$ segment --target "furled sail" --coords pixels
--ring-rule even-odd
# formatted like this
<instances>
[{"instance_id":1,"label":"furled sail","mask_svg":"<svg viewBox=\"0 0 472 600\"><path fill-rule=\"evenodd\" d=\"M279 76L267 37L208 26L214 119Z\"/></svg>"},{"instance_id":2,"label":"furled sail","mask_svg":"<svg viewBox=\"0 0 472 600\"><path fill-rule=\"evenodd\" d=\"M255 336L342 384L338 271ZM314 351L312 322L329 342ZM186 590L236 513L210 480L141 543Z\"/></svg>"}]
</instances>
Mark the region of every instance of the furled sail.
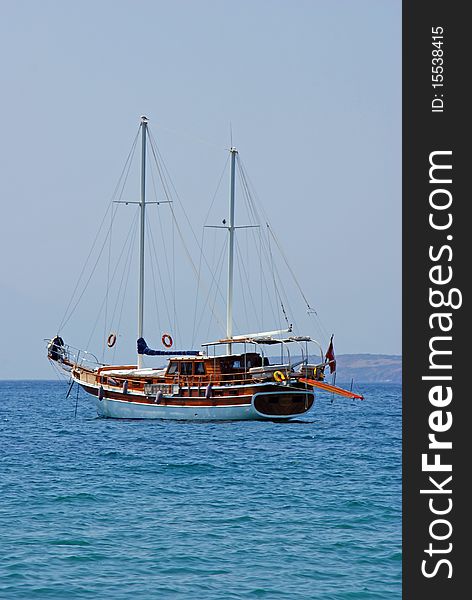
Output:
<instances>
[{"instance_id":1,"label":"furled sail","mask_svg":"<svg viewBox=\"0 0 472 600\"><path fill-rule=\"evenodd\" d=\"M154 350L148 347L145 340L142 337L137 340L137 350L138 354L155 356L156 355L162 356L163 355L179 356L182 355L197 356L201 353L195 350L177 351L170 351Z\"/></svg>"}]
</instances>

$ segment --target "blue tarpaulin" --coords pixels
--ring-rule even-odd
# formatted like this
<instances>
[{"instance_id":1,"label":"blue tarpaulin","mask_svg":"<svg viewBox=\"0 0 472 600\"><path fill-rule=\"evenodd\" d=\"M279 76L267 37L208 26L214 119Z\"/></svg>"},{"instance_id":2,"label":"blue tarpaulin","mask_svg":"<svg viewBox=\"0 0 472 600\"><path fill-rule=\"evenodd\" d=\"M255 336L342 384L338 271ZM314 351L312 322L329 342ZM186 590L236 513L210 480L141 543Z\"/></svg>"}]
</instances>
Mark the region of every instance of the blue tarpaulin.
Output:
<instances>
[{"instance_id":1,"label":"blue tarpaulin","mask_svg":"<svg viewBox=\"0 0 472 600\"><path fill-rule=\"evenodd\" d=\"M182 355L197 356L201 353L195 350L179 351L174 351L154 350L149 348L145 342L144 338L139 338L137 341L137 350L138 354L145 355L149 355L153 356L156 355L160 356L165 355L178 356Z\"/></svg>"}]
</instances>

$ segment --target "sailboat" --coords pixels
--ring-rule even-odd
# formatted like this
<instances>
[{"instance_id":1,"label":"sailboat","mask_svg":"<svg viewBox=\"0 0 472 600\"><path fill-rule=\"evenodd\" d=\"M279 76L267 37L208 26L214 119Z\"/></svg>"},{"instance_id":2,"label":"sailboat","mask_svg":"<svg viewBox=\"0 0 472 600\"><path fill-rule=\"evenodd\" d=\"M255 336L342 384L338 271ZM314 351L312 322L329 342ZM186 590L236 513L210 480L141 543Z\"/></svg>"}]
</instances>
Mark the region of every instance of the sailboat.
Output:
<instances>
[{"instance_id":1,"label":"sailboat","mask_svg":"<svg viewBox=\"0 0 472 600\"><path fill-rule=\"evenodd\" d=\"M102 417L135 419L210 420L283 420L296 419L307 413L314 405L316 389L351 398L363 399L361 395L325 382L325 369L334 370L335 362L331 339L330 347L325 354L316 340L307 335L294 335L290 325L285 329L246 334L233 335L233 314L235 211L235 165L238 152L234 146L230 148L230 184L228 222L224 224L228 237L226 312L226 332L222 338L201 344L201 350L172 350L173 340L169 332L162 335L163 350L154 350L148 347L144 337L145 257L146 167L146 154L148 130L148 118L142 117L140 122L141 160L139 212L139 247L137 356L135 364L107 364L99 362L89 351L77 350L64 342L59 333L47 341L47 358L70 378L70 386L77 384L94 398L98 415ZM166 367L144 367L143 356L165 357ZM116 340L116 333L110 333L107 346L112 347ZM279 359L273 360L274 348L279 350ZM319 356L315 362L312 355Z\"/></svg>"}]
</instances>

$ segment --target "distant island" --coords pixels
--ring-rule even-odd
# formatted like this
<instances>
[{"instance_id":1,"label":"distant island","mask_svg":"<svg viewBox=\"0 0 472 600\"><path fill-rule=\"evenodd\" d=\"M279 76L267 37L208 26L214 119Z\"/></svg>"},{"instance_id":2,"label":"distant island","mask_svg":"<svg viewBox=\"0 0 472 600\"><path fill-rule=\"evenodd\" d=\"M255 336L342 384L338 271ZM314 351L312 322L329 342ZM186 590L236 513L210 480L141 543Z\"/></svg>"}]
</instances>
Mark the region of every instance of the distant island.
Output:
<instances>
[{"instance_id":1,"label":"distant island","mask_svg":"<svg viewBox=\"0 0 472 600\"><path fill-rule=\"evenodd\" d=\"M367 353L363 354L336 354L336 360L337 364L336 373L336 385L349 385L352 379L357 383L387 383L402 384L402 355L396 355L374 354ZM309 360L312 365L320 362L320 356L310 355ZM303 358L299 355L291 355L291 363L296 364ZM279 355L269 357L273 363L282 361L284 358ZM326 368L325 373L328 382L332 381L328 368Z\"/></svg>"},{"instance_id":2,"label":"distant island","mask_svg":"<svg viewBox=\"0 0 472 600\"><path fill-rule=\"evenodd\" d=\"M337 364L337 383L353 381L359 383L394 383L401 384L402 380L402 357L398 355L368 354L344 354L336 356Z\"/></svg>"}]
</instances>

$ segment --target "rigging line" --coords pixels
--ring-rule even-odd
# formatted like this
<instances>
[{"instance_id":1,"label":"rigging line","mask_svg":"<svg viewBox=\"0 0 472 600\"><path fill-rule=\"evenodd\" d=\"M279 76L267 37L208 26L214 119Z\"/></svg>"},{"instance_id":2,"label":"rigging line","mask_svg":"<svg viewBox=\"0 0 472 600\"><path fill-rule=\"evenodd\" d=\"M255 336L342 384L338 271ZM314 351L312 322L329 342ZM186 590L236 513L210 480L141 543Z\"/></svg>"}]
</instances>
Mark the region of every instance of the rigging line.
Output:
<instances>
[{"instance_id":1,"label":"rigging line","mask_svg":"<svg viewBox=\"0 0 472 600\"><path fill-rule=\"evenodd\" d=\"M172 297L171 310L169 307L167 296L160 273L159 264L155 248L154 239L152 236L152 230L150 233L154 250L155 258L158 270L161 286L166 308L168 325L165 329L171 328L173 338L175 343L176 342L178 346L180 342L178 341L182 339L181 331L176 304L176 300L175 253L174 230L173 226L172 245L172 272L171 274L168 268L169 282L171 287ZM161 233L161 240L164 239ZM164 243L164 252L166 248ZM167 252L166 254L166 262L167 260ZM156 303L157 301L157 295L156 297Z\"/></svg>"},{"instance_id":2,"label":"rigging line","mask_svg":"<svg viewBox=\"0 0 472 600\"><path fill-rule=\"evenodd\" d=\"M242 258L242 252L240 248L238 240L235 237L235 244L240 264L246 278L247 285L248 289L248 293L254 309L256 316L256 320L258 319L256 303L252 295L250 282L248 273L246 270L244 262Z\"/></svg>"},{"instance_id":3,"label":"rigging line","mask_svg":"<svg viewBox=\"0 0 472 600\"><path fill-rule=\"evenodd\" d=\"M209 306L212 313L213 319L214 317L218 324L224 331L223 323L218 319L216 315L213 311L209 301L213 286L217 287L216 275L223 264L226 252L226 248L228 241L226 236L223 242L222 250L219 254L218 261L215 269L215 273L212 281L207 291L207 295L203 304L199 320L197 326L197 331L198 331L205 315L207 306ZM214 294L214 295L216 299L216 294Z\"/></svg>"},{"instance_id":4,"label":"rigging line","mask_svg":"<svg viewBox=\"0 0 472 600\"><path fill-rule=\"evenodd\" d=\"M192 259L187 247L183 236L176 218L172 205L169 205L177 231L184 247L185 252L189 261L190 261L192 267L195 275L198 277L198 271ZM218 292L220 297L224 302L224 297L219 285L219 282L217 282L216 287L217 292ZM215 319L221 323L221 321L217 314L212 315L216 318Z\"/></svg>"},{"instance_id":5,"label":"rigging line","mask_svg":"<svg viewBox=\"0 0 472 600\"><path fill-rule=\"evenodd\" d=\"M69 317L65 323L64 322L68 313L69 308L73 301L76 292L80 284L81 279L86 268L91 255L92 255L96 243L108 214L108 212L113 206L112 202L116 195L120 185L120 183L123 178L125 171L126 175L124 179L120 196L120 200L123 193L124 187L126 183L134 154L140 130L139 127L131 147L112 195L107 209L100 225L93 243L78 279L70 300L65 311L58 329L58 333L63 328L68 321L71 315Z\"/></svg>"},{"instance_id":6,"label":"rigging line","mask_svg":"<svg viewBox=\"0 0 472 600\"><path fill-rule=\"evenodd\" d=\"M279 300L281 310L286 322L287 326L290 326L290 324L285 306L287 307L292 317L292 325L297 325L294 317L295 313L290 305L289 299L283 283L283 280L273 256L269 235L266 243L265 237L260 232L261 260L263 255L265 258L271 271L274 285L275 296ZM276 313L280 314L278 309ZM283 294L284 300L282 297Z\"/></svg>"},{"instance_id":7,"label":"rigging line","mask_svg":"<svg viewBox=\"0 0 472 600\"><path fill-rule=\"evenodd\" d=\"M61 327L64 328L72 316L81 300L93 276L101 257L108 240L109 234L109 230L108 230L95 263L82 291L70 312L67 319L63 320ZM116 211L112 218L113 223L117 211Z\"/></svg>"},{"instance_id":8,"label":"rigging line","mask_svg":"<svg viewBox=\"0 0 472 600\"><path fill-rule=\"evenodd\" d=\"M139 127L125 162L123 168L112 195L112 199L116 198L116 195L120 186L121 181L124 179L121 189L119 199L121 199L123 192L129 173L132 162L134 155L140 131L140 125ZM126 175L124 174L126 170Z\"/></svg>"},{"instance_id":9,"label":"rigging line","mask_svg":"<svg viewBox=\"0 0 472 600\"><path fill-rule=\"evenodd\" d=\"M165 172L175 193L175 196L187 222L191 232L196 242L198 247L201 247L197 238L190 221L170 176L169 172L156 144L152 135L150 135L150 145L158 173L164 188L167 200L170 200L170 196L166 188L167 180L163 175L165 170ZM173 204L171 201L169 206L175 226L188 259L198 280L198 271L193 261L187 246L174 210ZM216 282L216 290L223 303L225 299L218 282ZM214 276L204 254L202 254L205 263L214 281ZM215 319L222 327L222 318L216 313L212 313ZM159 165L162 164L162 171Z\"/></svg>"},{"instance_id":10,"label":"rigging line","mask_svg":"<svg viewBox=\"0 0 472 600\"><path fill-rule=\"evenodd\" d=\"M255 206L250 195L247 185L243 177L241 172L237 172L240 176L241 186L243 190L243 195L250 218L254 224L255 223L260 226L262 222L258 214ZM270 253L266 244L264 236L261 233L259 238L260 242L260 246L262 253L266 260L269 268L271 264L271 260ZM253 231L254 242L256 242L255 232Z\"/></svg>"},{"instance_id":11,"label":"rigging line","mask_svg":"<svg viewBox=\"0 0 472 600\"><path fill-rule=\"evenodd\" d=\"M245 259L241 258L241 263L245 270L245 265L250 265L252 261L250 260L249 245L249 237L248 228L244 229L245 243L245 248L246 254ZM257 305L252 295L252 286L251 282L249 278L249 272L247 275L247 283L249 290L250 297L252 302L255 316L255 320L256 330L260 322ZM241 252L241 257L243 249L240 248ZM258 331L263 331L262 327Z\"/></svg>"},{"instance_id":12,"label":"rigging line","mask_svg":"<svg viewBox=\"0 0 472 600\"><path fill-rule=\"evenodd\" d=\"M160 267L160 262L158 259L158 255L157 253L152 230L152 226L149 229L151 244L155 255L160 284L161 286L162 296L164 299L164 301L169 327L172 322L168 305L167 300L167 296L165 292L164 284ZM163 235L162 224L158 214L157 217L161 233L161 240L164 240ZM164 254L167 263L167 256L165 244L164 245Z\"/></svg>"},{"instance_id":13,"label":"rigging line","mask_svg":"<svg viewBox=\"0 0 472 600\"><path fill-rule=\"evenodd\" d=\"M138 217L139 212L136 211L131 223L120 254L117 260L117 266L120 262L122 257L126 247L127 247L127 251L124 262L122 276L120 282L114 307L111 319L111 326L113 326L115 319L116 311L120 300L121 292L125 275L132 250L134 241L134 237L136 233L136 224Z\"/></svg>"},{"instance_id":14,"label":"rigging line","mask_svg":"<svg viewBox=\"0 0 472 600\"><path fill-rule=\"evenodd\" d=\"M207 212L204 220L204 224L207 224L209 215L213 206L223 178L227 169L227 166L229 162L230 155L228 152L227 158L220 176L216 189L212 198L211 203Z\"/></svg>"},{"instance_id":15,"label":"rigging line","mask_svg":"<svg viewBox=\"0 0 472 600\"><path fill-rule=\"evenodd\" d=\"M264 304L263 299L263 288L262 283L263 281L267 290L268 290L269 286L266 279L263 266L265 261L269 270L271 267L271 260L266 246L264 237L259 230L259 248L258 246L255 232L253 230L252 232L255 247L259 257L259 262L261 277L261 311L263 311ZM246 187L246 184L242 178L239 179L242 183L243 194L250 217L257 223L259 222L257 219L257 212ZM273 302L268 294L269 305L275 322L278 322L280 317L278 310L274 310Z\"/></svg>"},{"instance_id":16,"label":"rigging line","mask_svg":"<svg viewBox=\"0 0 472 600\"><path fill-rule=\"evenodd\" d=\"M252 219L252 223L254 223L260 226L263 222L260 218L257 212L257 209L253 201L245 179L243 173L239 168L238 173L241 183L241 187L243 191L243 195L249 215L250 219ZM261 247L266 256L267 264L270 268L270 260L269 253L266 247L265 239L261 234L260 239L262 242ZM253 232L254 236L255 241L255 232Z\"/></svg>"},{"instance_id":17,"label":"rigging line","mask_svg":"<svg viewBox=\"0 0 472 600\"><path fill-rule=\"evenodd\" d=\"M176 290L175 267L175 225L173 222L172 229L172 289L173 311L173 329L174 333L177 333L176 316Z\"/></svg>"},{"instance_id":18,"label":"rigging line","mask_svg":"<svg viewBox=\"0 0 472 600\"><path fill-rule=\"evenodd\" d=\"M292 326L297 330L298 326L296 316L295 318L296 313L293 309L285 286L284 285L284 280L281 274L278 269L274 265L274 277L281 309L283 315L288 328L289 327ZM288 314L292 315L289 321Z\"/></svg>"},{"instance_id":19,"label":"rigging line","mask_svg":"<svg viewBox=\"0 0 472 600\"><path fill-rule=\"evenodd\" d=\"M274 285L276 292L287 326L291 326L287 316L286 306L292 318L292 324L297 328L295 317L294 318L295 312L292 308L290 303L288 294L283 282L284 280L278 268L276 263L273 259L272 248L270 242L269 233L267 233L267 242L270 254L270 258L272 267L272 273L274 280Z\"/></svg>"},{"instance_id":20,"label":"rigging line","mask_svg":"<svg viewBox=\"0 0 472 600\"><path fill-rule=\"evenodd\" d=\"M156 315L157 323L157 331L162 331L160 315L159 308L159 304L157 298L157 290L155 273L154 262L156 259L154 253L149 252L150 260L151 272L153 285L154 299ZM150 238L150 224L147 218L146 223L148 231L148 235Z\"/></svg>"},{"instance_id":21,"label":"rigging line","mask_svg":"<svg viewBox=\"0 0 472 600\"><path fill-rule=\"evenodd\" d=\"M101 305L96 319L91 333L87 344L87 347L89 347L96 328L102 312L104 307L106 296L105 296L104 300L103 300ZM114 269L111 280L111 285L113 282L119 265L119 261L118 261ZM124 248L123 247L119 258L119 260L120 260L124 250ZM133 219L133 224L137 224L137 218L135 217L134 221Z\"/></svg>"},{"instance_id":22,"label":"rigging line","mask_svg":"<svg viewBox=\"0 0 472 600\"><path fill-rule=\"evenodd\" d=\"M172 282L171 271L169 264L169 259L167 250L167 246L164 240L166 239L164 233L162 221L160 217L159 211L157 211L156 214L159 225L160 231L161 236L160 237L162 244L164 256L164 260L166 269L166 273L167 279L169 286L172 286ZM166 300L166 306L168 314L168 321L170 327L172 322L171 316L171 312L167 306L167 297L165 294L165 289L162 277L160 277L161 283L161 287L162 291L165 296ZM157 258L158 254L154 249ZM152 237L153 245L154 243L154 238ZM160 263L158 260L158 268ZM152 235L152 228L151 230L151 237ZM160 267L159 272L160 274Z\"/></svg>"},{"instance_id":23,"label":"rigging line","mask_svg":"<svg viewBox=\"0 0 472 600\"><path fill-rule=\"evenodd\" d=\"M314 310L310 305L292 268L291 267L283 250L269 223L269 220L266 215L264 208L260 202L259 203L260 207L264 217L264 219L271 234L283 259L304 301L310 311ZM247 173L243 163L238 155L238 162L241 169L241 172L246 183L249 192L249 187L250 179Z\"/></svg>"},{"instance_id":24,"label":"rigging line","mask_svg":"<svg viewBox=\"0 0 472 600\"><path fill-rule=\"evenodd\" d=\"M100 307L87 343L87 348L90 347L91 342L101 316L106 297L106 295ZM123 246L120 256L118 260L113 271L110 284L113 283L120 261L124 251L124 247ZM137 229L136 225L137 221L136 214L132 224L132 228L134 226L135 233ZM134 242L134 237L133 240Z\"/></svg>"},{"instance_id":25,"label":"rigging line","mask_svg":"<svg viewBox=\"0 0 472 600\"><path fill-rule=\"evenodd\" d=\"M162 157L152 135L150 134L150 141L152 153L159 173L161 173L159 162L160 162L169 179L171 185L174 191L176 198L198 247L199 247L199 241L194 231L190 220L186 212L182 202L170 176L170 174ZM175 212L171 203L169 206L176 224L178 232L187 255L188 256L195 273L197 273L196 269L191 258L183 237L177 220L175 216ZM211 268L208 263L204 254L203 255L203 259L207 268L211 272ZM218 285L217 290L224 303L224 296ZM165 192L168 199L167 190Z\"/></svg>"},{"instance_id":26,"label":"rigging line","mask_svg":"<svg viewBox=\"0 0 472 600\"><path fill-rule=\"evenodd\" d=\"M151 258L155 258L159 275L159 279L166 306L169 326L172 321L167 304L167 297L164 291L164 283L163 283L154 239L152 236L152 229L148 214L146 214L146 225L149 237L151 238L154 251L154 256L149 247L149 254ZM167 190L167 186L165 182L160 168L154 155L157 171L163 188L164 194L167 200L167 201L171 201ZM167 254L167 248L165 244L163 244L165 261L169 283L172 285L171 271L169 265L169 260ZM153 170L149 168L155 198L158 203L155 208L159 205L156 181ZM157 294L155 282L155 274L153 270L152 271L154 286L154 296L158 318L158 327L160 324L159 312L157 306ZM162 227L162 222L158 209L156 212L156 216L161 233L161 240L165 239L164 238ZM154 151L151 142L147 139L153 153ZM153 269L153 261L151 262L151 269ZM174 320L174 329L175 327L175 318Z\"/></svg>"},{"instance_id":27,"label":"rigging line","mask_svg":"<svg viewBox=\"0 0 472 600\"><path fill-rule=\"evenodd\" d=\"M278 240L269 223L268 219L265 219L267 227L276 244L279 251L301 295L309 311L314 311L316 315L316 311L312 308L309 303L293 270L290 265L286 256ZM245 183L245 188L246 188L250 199L256 213L257 215L257 209L251 196L248 183L249 179L246 173L241 160L238 156L239 166L241 170L242 177ZM265 211L261 205L261 209L265 216Z\"/></svg>"},{"instance_id":28,"label":"rigging line","mask_svg":"<svg viewBox=\"0 0 472 600\"><path fill-rule=\"evenodd\" d=\"M217 284L221 278L222 270L223 270L224 260L221 260L220 273L219 271L218 279ZM226 254L229 242L228 238L226 238L225 241L225 250L222 254L222 256L226 256ZM217 298L216 294L215 293L213 304L211 311L213 315ZM209 332L211 323L211 318L209 321L207 332L207 337L209 336ZM233 317L233 324L235 324L235 320Z\"/></svg>"},{"instance_id":29,"label":"rigging line","mask_svg":"<svg viewBox=\"0 0 472 600\"><path fill-rule=\"evenodd\" d=\"M134 245L137 232L137 227L136 225L138 213L136 212L133 222L133 235L129 236L129 244L126 240L125 244L128 246L119 287L117 294L111 322L112 328L115 323L115 315L121 298L121 308L118 319L118 323L115 330L118 336L120 331L121 321L121 317L126 296L129 277L131 268ZM113 363L115 360L117 346L116 344L113 348ZM124 282L124 288L122 287ZM123 290L123 296L122 293L122 288Z\"/></svg>"},{"instance_id":30,"label":"rigging line","mask_svg":"<svg viewBox=\"0 0 472 600\"><path fill-rule=\"evenodd\" d=\"M166 244L163 241L164 256L168 280L173 292L173 299L174 317L172 320L167 302L167 298L159 269L160 278L162 291L164 295L169 326L175 328L176 324L175 319L175 281L170 268ZM150 138L149 142L158 174L161 182L166 200L170 203L169 205L172 215L172 201L167 188L167 183L163 174L153 145ZM156 213L161 233L161 240L165 239L159 212ZM154 176L151 169L152 180L154 185ZM173 271L175 274L175 259L173 259L174 266ZM157 258L157 253L154 245L154 249ZM155 192L157 197L157 188ZM174 224L173 226L173 234L174 232ZM159 261L157 263L159 266Z\"/></svg>"},{"instance_id":31,"label":"rigging line","mask_svg":"<svg viewBox=\"0 0 472 600\"><path fill-rule=\"evenodd\" d=\"M193 347L195 343L196 331L196 320L198 305L198 300L200 288L201 267L202 259L202 251L200 251L198 269L197 285L197 289L195 295L194 313L193 322L192 334L191 343L191 347ZM201 248L203 248L204 240L205 229L203 226L202 231L202 235Z\"/></svg>"},{"instance_id":32,"label":"rigging line","mask_svg":"<svg viewBox=\"0 0 472 600\"><path fill-rule=\"evenodd\" d=\"M244 188L247 195L248 201L255 218L258 223L262 223L269 224L269 220L266 216L262 206L263 218L259 215L258 207L251 193L247 175L245 171L241 162L239 164L241 176L244 183ZM266 250L265 242L264 244L264 249ZM264 242L266 240L263 238Z\"/></svg>"},{"instance_id":33,"label":"rigging line","mask_svg":"<svg viewBox=\"0 0 472 600\"><path fill-rule=\"evenodd\" d=\"M263 290L263 280L260 276L260 299L261 305L260 303L261 309L261 331L264 331L264 313ZM257 251L257 243L256 246L256 250L259 254L259 265L260 273L262 273L262 234L259 230L259 248Z\"/></svg>"},{"instance_id":34,"label":"rigging line","mask_svg":"<svg viewBox=\"0 0 472 600\"><path fill-rule=\"evenodd\" d=\"M280 274L276 268L275 271L275 276L278 282L278 288L282 310L286 317L285 306L286 306L289 313L292 317L292 324L297 330L297 322L294 316L296 312L292 308L289 299L288 295L283 285L282 279ZM282 300L282 293L284 297ZM287 316L286 319L288 321Z\"/></svg>"},{"instance_id":35,"label":"rigging line","mask_svg":"<svg viewBox=\"0 0 472 600\"><path fill-rule=\"evenodd\" d=\"M166 249L166 247L164 244L164 250L167 270L169 281L173 287L174 309L174 323L175 324L171 325L172 321L169 314L169 323L174 332L174 340L175 338L176 327L175 316L175 262L174 249L173 252L173 276L171 279L171 275L168 260ZM158 196L156 183L153 170L150 169L152 184L153 184L154 196L158 202ZM162 175L158 166L156 164L158 171L159 177L163 186L165 196L169 201L169 196L165 188L163 180ZM158 219L161 231L161 239L163 239L162 225L159 213L157 210L157 219ZM156 255L156 261L158 265L160 263L157 259L157 252ZM149 231L151 231L149 222ZM163 290L162 280L161 285ZM157 294L156 296L156 303L157 301Z\"/></svg>"},{"instance_id":36,"label":"rigging line","mask_svg":"<svg viewBox=\"0 0 472 600\"><path fill-rule=\"evenodd\" d=\"M149 143L159 177L163 186L163 190L167 200L171 202L171 197L168 183L164 171L165 167L163 159L158 150L157 146L158 145L154 143L154 139L150 131L148 129L148 134Z\"/></svg>"},{"instance_id":37,"label":"rigging line","mask_svg":"<svg viewBox=\"0 0 472 600\"><path fill-rule=\"evenodd\" d=\"M274 288L274 292L276 297L279 301L281 305L287 324L288 327L290 324L287 318L284 307L277 285L275 276L275 272L272 253L270 243L270 239L268 236L268 244L270 259L271 270L273 281ZM282 329L281 325L279 329Z\"/></svg>"},{"instance_id":38,"label":"rigging line","mask_svg":"<svg viewBox=\"0 0 472 600\"><path fill-rule=\"evenodd\" d=\"M62 382L68 379L68 376L61 370L59 368L56 362L50 359L49 358L49 362L52 367L54 371L55 375L60 382Z\"/></svg>"},{"instance_id":39,"label":"rigging line","mask_svg":"<svg viewBox=\"0 0 472 600\"><path fill-rule=\"evenodd\" d=\"M244 196L250 213L255 222L261 225L265 222L260 216L258 212L256 204L251 194L246 180L243 171L240 171L241 178L243 183ZM265 259L269 268L272 262L270 253L270 249L264 235L261 234L260 238L262 243L261 246Z\"/></svg>"},{"instance_id":40,"label":"rigging line","mask_svg":"<svg viewBox=\"0 0 472 600\"><path fill-rule=\"evenodd\" d=\"M207 293L207 298L203 306L204 308L208 303L208 299L214 284L215 285L215 289L219 294L224 304L224 298L218 284L216 276L219 268L219 261L222 260L222 254L220 251L218 262L215 270L209 265L203 252L203 247L202 249L202 254L205 264L206 264L210 274L210 285L207 284L204 279L201 279L204 288ZM216 247L216 230L215 228L213 239L213 248L212 265L215 261ZM224 330L223 319L219 317L218 313L214 313L213 316L220 327ZM227 236L225 236L222 247L224 254L227 242ZM199 327L201 320L201 318L197 327Z\"/></svg>"},{"instance_id":41,"label":"rigging line","mask_svg":"<svg viewBox=\"0 0 472 600\"><path fill-rule=\"evenodd\" d=\"M111 257L112 235L113 219L111 219L109 231L110 231L108 250L107 271L106 299L105 309L104 324L104 333L102 351L102 362L104 362L106 342L107 342L107 331L108 309L108 301L110 282L110 271Z\"/></svg>"},{"instance_id":42,"label":"rigging line","mask_svg":"<svg viewBox=\"0 0 472 600\"><path fill-rule=\"evenodd\" d=\"M241 293L243 302L244 312L246 320L246 325L249 331L250 323L244 290L247 285L249 295L252 301L251 288L246 272L245 274L246 280L246 285L244 285L242 274L244 267L244 263L242 259L240 250L239 245L236 240L236 253L239 259L237 262L238 266L238 271L241 289ZM256 321L257 319L257 313L256 308L252 300L255 314L256 314Z\"/></svg>"},{"instance_id":43,"label":"rigging line","mask_svg":"<svg viewBox=\"0 0 472 600\"><path fill-rule=\"evenodd\" d=\"M246 194L249 201L254 218L257 223L261 223L265 221L261 218L258 212L257 207L255 203L252 198L252 194L251 193L250 188L243 165L241 158L240 158L238 154L237 159L238 169L238 173L242 182L245 194Z\"/></svg>"},{"instance_id":44,"label":"rigging line","mask_svg":"<svg viewBox=\"0 0 472 600\"><path fill-rule=\"evenodd\" d=\"M83 266L80 274L74 289L61 321L58 330L58 334L66 323L64 322L68 313L70 307L74 299L76 293L89 260L92 254L96 244L109 211L113 208L113 205L110 203L101 222L91 248Z\"/></svg>"},{"instance_id":45,"label":"rigging line","mask_svg":"<svg viewBox=\"0 0 472 600\"><path fill-rule=\"evenodd\" d=\"M128 287L128 283L131 271L131 267L133 260L134 253L136 249L135 241L137 236L138 229L137 225L138 221L136 217L136 223L133 232L133 236L130 242L129 249L130 251L128 255L129 259L126 276L120 311L118 320L117 331L120 331L121 325L124 306ZM115 359L117 346L115 344L113 354L113 360ZM137 218L138 211L136 215Z\"/></svg>"},{"instance_id":46,"label":"rigging line","mask_svg":"<svg viewBox=\"0 0 472 600\"><path fill-rule=\"evenodd\" d=\"M262 203L258 197L255 187L252 183L251 179L250 179L246 169L242 160L238 154L238 165L242 173L246 183L249 195L250 196L254 195L257 200L258 205L262 213L263 219L260 219L260 222L269 222L269 220ZM254 193L251 193L251 188Z\"/></svg>"},{"instance_id":47,"label":"rigging line","mask_svg":"<svg viewBox=\"0 0 472 600\"><path fill-rule=\"evenodd\" d=\"M173 209L171 197L167 188L168 186L164 173L160 166L160 162L164 165L163 161L158 152L157 146L154 145L151 139L150 143L151 149L159 176L163 187L164 193L168 202L172 217L173 229L172 244L173 242L173 263L174 267L173 272L173 276L172 278L167 257L167 253L165 251L166 264L170 283L173 288L175 299L175 243L174 245L175 237L175 232L174 227L177 229L185 251L193 269L197 276L198 272L194 264L177 221L174 210ZM174 312L175 310L175 300L174 302Z\"/></svg>"},{"instance_id":48,"label":"rigging line","mask_svg":"<svg viewBox=\"0 0 472 600\"><path fill-rule=\"evenodd\" d=\"M152 184L154 192L154 196L156 200L158 199L157 188L155 180L154 173L152 169L149 169L149 170L151 177Z\"/></svg>"},{"instance_id":49,"label":"rigging line","mask_svg":"<svg viewBox=\"0 0 472 600\"><path fill-rule=\"evenodd\" d=\"M330 337L330 333L328 333L328 332L319 316L315 313L308 313L308 318L312 317L316 322L319 332L323 341L326 346Z\"/></svg>"},{"instance_id":50,"label":"rigging line","mask_svg":"<svg viewBox=\"0 0 472 600\"><path fill-rule=\"evenodd\" d=\"M206 297L203 303L199 320L197 326L196 330L199 330L206 312L206 307L209 307L211 313L208 328L209 330L211 321L211 317L213 317L223 331L224 329L223 323L216 317L210 302L210 297L214 284L216 290L217 284L216 277L219 269L222 268L228 240L225 238L223 242L223 248L219 255L213 279L209 287L208 288ZM220 266L220 260L221 261L221 268ZM216 299L216 294L214 294L214 295Z\"/></svg>"},{"instance_id":51,"label":"rigging line","mask_svg":"<svg viewBox=\"0 0 472 600\"><path fill-rule=\"evenodd\" d=\"M280 253L301 295L306 305L308 310L313 311L317 314L314 310L310 305L301 287L296 276L289 263L272 229L267 222L267 228L275 242Z\"/></svg>"}]
</instances>

